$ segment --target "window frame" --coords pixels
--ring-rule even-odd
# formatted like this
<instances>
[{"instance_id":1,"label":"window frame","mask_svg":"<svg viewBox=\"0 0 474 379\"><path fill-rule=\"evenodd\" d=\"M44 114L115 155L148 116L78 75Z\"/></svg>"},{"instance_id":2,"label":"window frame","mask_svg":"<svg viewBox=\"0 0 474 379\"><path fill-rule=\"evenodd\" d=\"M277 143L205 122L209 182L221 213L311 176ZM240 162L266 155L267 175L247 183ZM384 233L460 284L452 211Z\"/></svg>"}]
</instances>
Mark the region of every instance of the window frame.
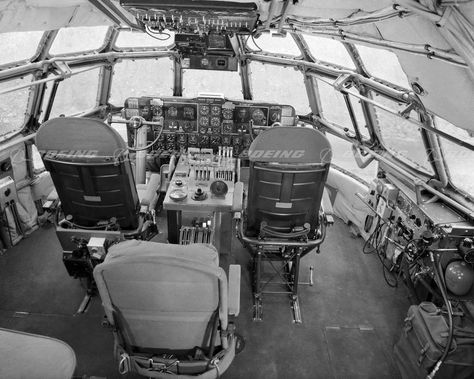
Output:
<instances>
[{"instance_id":1,"label":"window frame","mask_svg":"<svg viewBox=\"0 0 474 379\"><path fill-rule=\"evenodd\" d=\"M60 57L75 56L89 54L93 53L97 53L103 50L108 44L113 34L113 27L104 25L98 25L95 27L107 27L102 44L98 48L86 50L80 50L71 52L61 53L55 54L51 52L52 47L53 47L60 30L67 30L67 28L57 29L57 33L54 38L49 47L48 51L48 55L53 58ZM91 28L86 26L85 26L74 27L77 28Z\"/></svg>"}]
</instances>

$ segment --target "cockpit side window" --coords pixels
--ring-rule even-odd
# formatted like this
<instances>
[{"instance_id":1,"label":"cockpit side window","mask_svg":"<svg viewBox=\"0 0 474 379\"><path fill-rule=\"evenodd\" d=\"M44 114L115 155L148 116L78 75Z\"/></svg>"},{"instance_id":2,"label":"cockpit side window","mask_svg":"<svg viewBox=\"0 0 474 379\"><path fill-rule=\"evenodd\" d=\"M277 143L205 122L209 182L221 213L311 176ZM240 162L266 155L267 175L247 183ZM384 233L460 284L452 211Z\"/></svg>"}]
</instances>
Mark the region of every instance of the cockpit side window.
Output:
<instances>
[{"instance_id":1,"label":"cockpit side window","mask_svg":"<svg viewBox=\"0 0 474 379\"><path fill-rule=\"evenodd\" d=\"M31 59L36 55L39 43L43 35L43 31L32 31L30 32L20 32L0 33L0 45L2 50L2 54L0 54L0 65Z\"/></svg>"},{"instance_id":2,"label":"cockpit side window","mask_svg":"<svg viewBox=\"0 0 474 379\"><path fill-rule=\"evenodd\" d=\"M97 94L100 68L96 68L91 70L85 71L72 76L60 83L55 97L51 112L50 118L57 117L63 114L67 116L78 114L94 108L97 103ZM52 82L47 85L52 87ZM47 102L45 102L43 106L44 107Z\"/></svg>"},{"instance_id":3,"label":"cockpit side window","mask_svg":"<svg viewBox=\"0 0 474 379\"><path fill-rule=\"evenodd\" d=\"M109 102L114 105L119 106L123 106L125 99L132 96L171 96L173 92L173 62L168 58L161 58L159 59L129 60L124 60L114 65L112 84Z\"/></svg>"},{"instance_id":4,"label":"cockpit side window","mask_svg":"<svg viewBox=\"0 0 474 379\"><path fill-rule=\"evenodd\" d=\"M251 79L253 95L253 99L259 101L265 101L274 102L291 105L295 108L297 114L305 115L311 112L304 82L303 74L300 71L270 64L264 64L257 62L250 63L251 75Z\"/></svg>"},{"instance_id":5,"label":"cockpit side window","mask_svg":"<svg viewBox=\"0 0 474 379\"><path fill-rule=\"evenodd\" d=\"M49 52L53 55L57 55L75 53L98 50L105 44L105 38L108 30L108 26L96 26L94 27L76 27L60 29L52 44Z\"/></svg>"},{"instance_id":6,"label":"cockpit side window","mask_svg":"<svg viewBox=\"0 0 474 379\"><path fill-rule=\"evenodd\" d=\"M317 36L304 35L304 39L308 46L312 57L317 61L322 61L335 64L344 67L355 70L355 66L353 60L344 46L341 42L335 40Z\"/></svg>"},{"instance_id":7,"label":"cockpit side window","mask_svg":"<svg viewBox=\"0 0 474 379\"><path fill-rule=\"evenodd\" d=\"M290 33L285 36L273 36L264 32L260 37L256 38L249 37L246 42L246 45L248 49L254 52L261 52L280 55L288 55L296 57L301 56L301 52L293 38Z\"/></svg>"},{"instance_id":8,"label":"cockpit side window","mask_svg":"<svg viewBox=\"0 0 474 379\"><path fill-rule=\"evenodd\" d=\"M411 111L408 118L403 118L378 107L374 107L376 114L382 142L386 149L396 158L406 163L416 169L430 175L435 174L429 161L428 154L420 132L421 127L415 123L418 121L418 113ZM383 96L379 95L374 100L397 112L402 112L406 106L397 103ZM410 119L414 122L408 120Z\"/></svg>"},{"instance_id":9,"label":"cockpit side window","mask_svg":"<svg viewBox=\"0 0 474 379\"><path fill-rule=\"evenodd\" d=\"M171 46L174 42L174 32L166 30L159 34L154 37L142 32L125 29L120 31L117 38L115 42L115 46L117 50L122 50L142 48L165 48Z\"/></svg>"},{"instance_id":10,"label":"cockpit side window","mask_svg":"<svg viewBox=\"0 0 474 379\"><path fill-rule=\"evenodd\" d=\"M0 139L20 130L23 128L25 121L25 113L27 109L30 90L31 89L28 87L1 94L0 95ZM32 81L32 74L24 77L4 82L0 82L0 91L13 88L27 84Z\"/></svg>"},{"instance_id":11,"label":"cockpit side window","mask_svg":"<svg viewBox=\"0 0 474 379\"><path fill-rule=\"evenodd\" d=\"M378 168L378 163L375 159L367 166L364 168L360 168L356 163L352 149L352 144L348 141L329 133L325 133L332 147L332 164L338 168L344 170L348 175L358 177L356 178L361 179L367 183L370 183L376 176Z\"/></svg>"},{"instance_id":12,"label":"cockpit side window","mask_svg":"<svg viewBox=\"0 0 474 379\"><path fill-rule=\"evenodd\" d=\"M341 92L337 91L330 85L320 80L317 80L319 98L322 109L322 117L329 121L349 130L353 134L355 135L355 131L344 97ZM360 102L359 100L352 96L349 96L349 100L355 115L358 128L363 139L370 139L370 135L366 125L365 119Z\"/></svg>"},{"instance_id":13,"label":"cockpit side window","mask_svg":"<svg viewBox=\"0 0 474 379\"><path fill-rule=\"evenodd\" d=\"M366 69L371 76L382 79L399 86L406 88L410 88L409 81L401 66L397 56L393 52L386 50L369 47L361 45L355 45Z\"/></svg>"},{"instance_id":14,"label":"cockpit side window","mask_svg":"<svg viewBox=\"0 0 474 379\"><path fill-rule=\"evenodd\" d=\"M443 137L439 138L445 162L447 166L449 179L452 185L456 188L470 195L471 198L474 198L474 177L472 174L472 164L474 161L474 151L468 149L453 142L447 140ZM463 141L474 145L474 133L469 133L465 130L457 127L439 117L435 116L434 118L435 126L444 132Z\"/></svg>"}]
</instances>

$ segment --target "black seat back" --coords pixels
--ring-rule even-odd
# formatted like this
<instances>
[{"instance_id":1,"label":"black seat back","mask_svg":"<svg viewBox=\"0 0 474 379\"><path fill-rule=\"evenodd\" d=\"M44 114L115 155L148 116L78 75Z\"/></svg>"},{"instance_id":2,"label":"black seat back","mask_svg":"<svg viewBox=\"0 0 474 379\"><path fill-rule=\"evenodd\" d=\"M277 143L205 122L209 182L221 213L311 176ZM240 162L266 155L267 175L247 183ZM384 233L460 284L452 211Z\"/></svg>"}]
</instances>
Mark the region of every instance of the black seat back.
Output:
<instances>
[{"instance_id":1,"label":"black seat back","mask_svg":"<svg viewBox=\"0 0 474 379\"><path fill-rule=\"evenodd\" d=\"M40 127L36 136L36 145L42 157L45 167L50 173L62 205L63 214L72 216L72 222L79 226L86 227L91 227L102 221L108 221L114 216L122 229L134 229L138 227L139 200L125 142L118 133L106 124L98 120L72 117L62 117L49 120Z\"/></svg>"},{"instance_id":2,"label":"black seat back","mask_svg":"<svg viewBox=\"0 0 474 379\"><path fill-rule=\"evenodd\" d=\"M250 170L247 210L247 229L250 234L258 234L262 222L275 231L289 234L295 227L301 227L306 223L310 224L311 230L316 230L319 225L319 210L332 155L330 144L325 136L317 130L300 127L276 127L259 134L252 143L249 150Z\"/></svg>"}]
</instances>

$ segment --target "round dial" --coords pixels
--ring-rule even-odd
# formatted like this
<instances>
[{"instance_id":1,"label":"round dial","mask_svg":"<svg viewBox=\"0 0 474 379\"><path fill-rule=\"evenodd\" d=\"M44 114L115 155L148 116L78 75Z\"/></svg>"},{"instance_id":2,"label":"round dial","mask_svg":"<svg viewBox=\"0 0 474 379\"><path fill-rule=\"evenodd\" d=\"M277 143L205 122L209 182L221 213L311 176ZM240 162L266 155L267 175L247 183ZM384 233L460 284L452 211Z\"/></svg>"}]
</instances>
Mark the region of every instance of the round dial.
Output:
<instances>
[{"instance_id":1,"label":"round dial","mask_svg":"<svg viewBox=\"0 0 474 379\"><path fill-rule=\"evenodd\" d=\"M184 118L189 119L194 119L194 108L190 107L184 107L183 111L184 117Z\"/></svg>"},{"instance_id":2,"label":"round dial","mask_svg":"<svg viewBox=\"0 0 474 379\"><path fill-rule=\"evenodd\" d=\"M221 140L220 136L212 135L210 138L210 144L213 146L219 146L221 142Z\"/></svg>"},{"instance_id":3,"label":"round dial","mask_svg":"<svg viewBox=\"0 0 474 379\"><path fill-rule=\"evenodd\" d=\"M193 126L190 121L185 121L183 125L183 129L184 131L189 133L189 132L193 131Z\"/></svg>"},{"instance_id":4,"label":"round dial","mask_svg":"<svg viewBox=\"0 0 474 379\"><path fill-rule=\"evenodd\" d=\"M177 108L173 106L172 106L170 107L169 107L167 112L168 116L172 117L176 117L177 115Z\"/></svg>"},{"instance_id":5,"label":"round dial","mask_svg":"<svg viewBox=\"0 0 474 379\"><path fill-rule=\"evenodd\" d=\"M200 115L203 115L204 116L209 114L210 113L210 109L209 105L201 105L200 108Z\"/></svg>"},{"instance_id":6,"label":"round dial","mask_svg":"<svg viewBox=\"0 0 474 379\"><path fill-rule=\"evenodd\" d=\"M197 135L195 134L190 134L188 137L188 144L193 145L197 144L198 142Z\"/></svg>"},{"instance_id":7,"label":"round dial","mask_svg":"<svg viewBox=\"0 0 474 379\"><path fill-rule=\"evenodd\" d=\"M230 109L225 109L225 108L222 110L223 118L227 120L231 120L233 117L233 111Z\"/></svg>"},{"instance_id":8,"label":"round dial","mask_svg":"<svg viewBox=\"0 0 474 379\"><path fill-rule=\"evenodd\" d=\"M201 116L203 117L200 117L199 121L199 125L202 126L206 127L209 126L209 117L205 116Z\"/></svg>"},{"instance_id":9,"label":"round dial","mask_svg":"<svg viewBox=\"0 0 474 379\"><path fill-rule=\"evenodd\" d=\"M211 126L214 128L216 128L220 126L220 118L218 117L212 117L210 121Z\"/></svg>"},{"instance_id":10,"label":"round dial","mask_svg":"<svg viewBox=\"0 0 474 379\"><path fill-rule=\"evenodd\" d=\"M211 114L214 116L220 116L221 111L221 107L216 105L213 105L211 108Z\"/></svg>"},{"instance_id":11,"label":"round dial","mask_svg":"<svg viewBox=\"0 0 474 379\"><path fill-rule=\"evenodd\" d=\"M263 125L265 122L266 118L264 113L261 109L257 108L258 109L253 110L252 115L251 117L255 125Z\"/></svg>"},{"instance_id":12,"label":"round dial","mask_svg":"<svg viewBox=\"0 0 474 379\"><path fill-rule=\"evenodd\" d=\"M223 125L223 132L226 133L232 133L233 128L233 124L232 123L224 122Z\"/></svg>"},{"instance_id":13,"label":"round dial","mask_svg":"<svg viewBox=\"0 0 474 379\"><path fill-rule=\"evenodd\" d=\"M162 114L162 108L157 106L153 106L152 108L152 112L153 116L161 116Z\"/></svg>"}]
</instances>

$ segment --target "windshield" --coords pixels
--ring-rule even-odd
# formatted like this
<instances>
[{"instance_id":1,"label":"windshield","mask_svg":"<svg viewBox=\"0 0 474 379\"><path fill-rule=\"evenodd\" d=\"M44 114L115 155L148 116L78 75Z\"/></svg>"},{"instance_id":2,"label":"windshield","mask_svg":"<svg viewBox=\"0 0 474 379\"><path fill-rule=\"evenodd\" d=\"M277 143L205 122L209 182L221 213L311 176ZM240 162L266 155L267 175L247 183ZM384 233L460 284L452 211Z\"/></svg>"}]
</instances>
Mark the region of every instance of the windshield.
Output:
<instances>
[{"instance_id":1,"label":"windshield","mask_svg":"<svg viewBox=\"0 0 474 379\"><path fill-rule=\"evenodd\" d=\"M474 178L472 165L474 162L474 151L461 146L442 137L439 137L443 154L448 171L449 178L452 185L474 198ZM436 116L434 118L436 127L454 137L474 145L474 135L469 133L465 130L455 126L443 119Z\"/></svg>"},{"instance_id":2,"label":"windshield","mask_svg":"<svg viewBox=\"0 0 474 379\"><path fill-rule=\"evenodd\" d=\"M119 50L124 50L143 47L144 48L164 48L169 46L174 43L174 32L166 30L159 36L152 36L148 34L142 32L124 29L125 30L121 30L115 42L115 47Z\"/></svg>"}]
</instances>

